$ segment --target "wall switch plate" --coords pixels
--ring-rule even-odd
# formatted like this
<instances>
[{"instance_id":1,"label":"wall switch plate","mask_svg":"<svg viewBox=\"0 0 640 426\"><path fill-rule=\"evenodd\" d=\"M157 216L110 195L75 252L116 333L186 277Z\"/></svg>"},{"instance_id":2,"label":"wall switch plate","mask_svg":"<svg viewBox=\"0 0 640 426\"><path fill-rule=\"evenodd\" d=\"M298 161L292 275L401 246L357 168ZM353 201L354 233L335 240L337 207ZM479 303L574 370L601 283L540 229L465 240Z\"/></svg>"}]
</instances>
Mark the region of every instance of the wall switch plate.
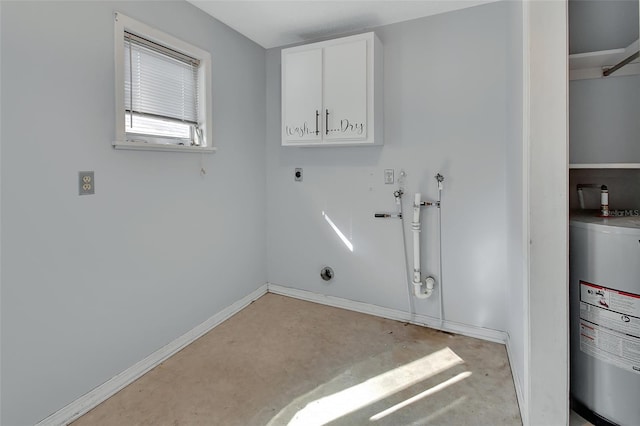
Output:
<instances>
[{"instance_id":1,"label":"wall switch plate","mask_svg":"<svg viewBox=\"0 0 640 426\"><path fill-rule=\"evenodd\" d=\"M78 173L79 177L79 195L91 195L95 193L94 171L81 171Z\"/></svg>"},{"instance_id":2,"label":"wall switch plate","mask_svg":"<svg viewBox=\"0 0 640 426\"><path fill-rule=\"evenodd\" d=\"M303 179L303 174L302 168L295 168L294 175L294 180L297 182L301 182Z\"/></svg>"},{"instance_id":3,"label":"wall switch plate","mask_svg":"<svg viewBox=\"0 0 640 426\"><path fill-rule=\"evenodd\" d=\"M393 184L394 182L394 169L385 169L384 172L384 183L387 184Z\"/></svg>"}]
</instances>

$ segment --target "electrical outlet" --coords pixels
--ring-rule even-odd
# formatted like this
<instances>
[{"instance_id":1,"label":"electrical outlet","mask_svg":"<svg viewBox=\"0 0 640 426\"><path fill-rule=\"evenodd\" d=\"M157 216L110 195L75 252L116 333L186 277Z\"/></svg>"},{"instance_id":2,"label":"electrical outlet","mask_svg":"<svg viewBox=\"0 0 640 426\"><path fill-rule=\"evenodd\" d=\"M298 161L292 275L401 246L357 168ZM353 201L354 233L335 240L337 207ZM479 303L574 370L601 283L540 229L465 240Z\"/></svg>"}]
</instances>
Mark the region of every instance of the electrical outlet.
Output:
<instances>
[{"instance_id":1,"label":"electrical outlet","mask_svg":"<svg viewBox=\"0 0 640 426\"><path fill-rule=\"evenodd\" d=\"M303 179L302 168L295 168L294 173L294 181L299 182L301 182Z\"/></svg>"},{"instance_id":2,"label":"electrical outlet","mask_svg":"<svg viewBox=\"0 0 640 426\"><path fill-rule=\"evenodd\" d=\"M384 183L387 184L393 184L394 182L394 169L385 169L384 172Z\"/></svg>"},{"instance_id":3,"label":"electrical outlet","mask_svg":"<svg viewBox=\"0 0 640 426\"><path fill-rule=\"evenodd\" d=\"M94 172L92 171L81 171L78 173L79 177L79 195L91 195L95 193L95 189Z\"/></svg>"}]
</instances>

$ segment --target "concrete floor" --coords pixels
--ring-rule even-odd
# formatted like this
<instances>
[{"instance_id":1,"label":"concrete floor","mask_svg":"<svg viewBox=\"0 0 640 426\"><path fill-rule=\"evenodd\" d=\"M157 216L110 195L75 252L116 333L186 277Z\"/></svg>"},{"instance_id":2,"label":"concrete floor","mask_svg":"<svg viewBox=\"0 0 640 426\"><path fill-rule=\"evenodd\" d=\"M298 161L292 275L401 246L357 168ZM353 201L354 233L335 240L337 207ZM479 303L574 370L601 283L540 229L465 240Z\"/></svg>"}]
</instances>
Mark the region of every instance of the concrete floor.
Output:
<instances>
[{"instance_id":1,"label":"concrete floor","mask_svg":"<svg viewBox=\"0 0 640 426\"><path fill-rule=\"evenodd\" d=\"M95 425L321 425L520 425L521 421L510 369L504 345L492 343L276 295L267 294L73 423L74 426Z\"/></svg>"},{"instance_id":2,"label":"concrete floor","mask_svg":"<svg viewBox=\"0 0 640 426\"><path fill-rule=\"evenodd\" d=\"M569 426L594 426L594 425L586 420L578 414L572 410L571 411L570 413Z\"/></svg>"}]
</instances>

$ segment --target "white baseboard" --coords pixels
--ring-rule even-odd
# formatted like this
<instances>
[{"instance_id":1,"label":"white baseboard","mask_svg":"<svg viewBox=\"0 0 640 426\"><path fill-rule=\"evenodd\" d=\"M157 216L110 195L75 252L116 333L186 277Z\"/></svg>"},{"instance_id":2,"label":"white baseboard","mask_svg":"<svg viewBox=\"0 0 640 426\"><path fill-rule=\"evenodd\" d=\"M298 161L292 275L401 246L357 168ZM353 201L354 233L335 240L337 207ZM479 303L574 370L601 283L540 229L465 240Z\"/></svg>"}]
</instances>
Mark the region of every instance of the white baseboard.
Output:
<instances>
[{"instance_id":1,"label":"white baseboard","mask_svg":"<svg viewBox=\"0 0 640 426\"><path fill-rule=\"evenodd\" d=\"M511 348L512 343L509 334L507 334L506 344L506 348L513 379L520 412L522 421L524 425L528 424L526 417L525 403L523 382L517 371L514 367L513 356L513 352Z\"/></svg>"},{"instance_id":2,"label":"white baseboard","mask_svg":"<svg viewBox=\"0 0 640 426\"><path fill-rule=\"evenodd\" d=\"M353 301L337 297L324 295L308 291L291 288L269 283L268 288L268 292L326 305L372 315L389 319L401 321L424 326L431 328L454 333L498 343L506 344L507 338L507 333L496 330L468 325L445 320L441 325L438 318L417 314L413 314L403 311L381 307L376 305Z\"/></svg>"},{"instance_id":3,"label":"white baseboard","mask_svg":"<svg viewBox=\"0 0 640 426\"><path fill-rule=\"evenodd\" d=\"M92 409L173 355L229 318L257 299L266 294L268 286L265 284L250 294L226 308L168 344L109 380L38 423L36 426L56 426L67 425Z\"/></svg>"}]
</instances>

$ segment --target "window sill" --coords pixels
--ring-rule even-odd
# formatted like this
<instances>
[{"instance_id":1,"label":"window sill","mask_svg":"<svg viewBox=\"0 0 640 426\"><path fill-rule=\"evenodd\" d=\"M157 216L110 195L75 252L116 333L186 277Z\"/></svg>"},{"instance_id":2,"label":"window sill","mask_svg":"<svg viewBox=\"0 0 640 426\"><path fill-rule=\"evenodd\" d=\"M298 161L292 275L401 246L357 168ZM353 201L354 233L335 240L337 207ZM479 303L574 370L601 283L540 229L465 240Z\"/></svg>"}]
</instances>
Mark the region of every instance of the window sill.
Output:
<instances>
[{"instance_id":1,"label":"window sill","mask_svg":"<svg viewBox=\"0 0 640 426\"><path fill-rule=\"evenodd\" d=\"M207 147L189 146L173 145L138 142L121 142L117 141L112 143L115 149L132 150L157 151L176 152L205 153L212 153L216 151L216 147Z\"/></svg>"}]
</instances>

